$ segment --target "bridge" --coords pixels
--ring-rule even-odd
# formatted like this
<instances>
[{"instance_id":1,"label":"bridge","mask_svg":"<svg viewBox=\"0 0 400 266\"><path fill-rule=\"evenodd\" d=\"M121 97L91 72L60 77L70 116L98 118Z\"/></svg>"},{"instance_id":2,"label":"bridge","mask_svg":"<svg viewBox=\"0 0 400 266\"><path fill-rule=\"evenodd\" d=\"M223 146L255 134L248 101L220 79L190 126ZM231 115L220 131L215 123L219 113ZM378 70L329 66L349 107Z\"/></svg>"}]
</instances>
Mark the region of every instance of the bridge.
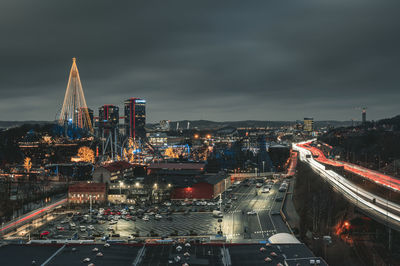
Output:
<instances>
[{"instance_id":1,"label":"bridge","mask_svg":"<svg viewBox=\"0 0 400 266\"><path fill-rule=\"evenodd\" d=\"M53 211L53 210L65 205L67 202L67 198L62 198L62 199L30 212L18 217L11 221L2 225L0 228L0 232L2 236L28 223L49 212Z\"/></svg>"},{"instance_id":2,"label":"bridge","mask_svg":"<svg viewBox=\"0 0 400 266\"><path fill-rule=\"evenodd\" d=\"M300 160L308 164L314 172L315 172L327 181L334 189L340 193L349 201L358 207L362 212L381 223L386 225L390 228L400 231L400 205L378 196L350 182L346 178L332 170L327 170L323 163L327 160L323 154L319 149L310 146L311 141L307 141L305 142L293 144L293 149L299 152ZM368 177L374 176L374 172L370 172L363 169L362 174L366 173ZM346 168L350 171L355 168L354 173L359 173L359 170L353 166ZM393 184L390 188L396 188ZM341 165L343 164L339 163L337 164Z\"/></svg>"}]
</instances>

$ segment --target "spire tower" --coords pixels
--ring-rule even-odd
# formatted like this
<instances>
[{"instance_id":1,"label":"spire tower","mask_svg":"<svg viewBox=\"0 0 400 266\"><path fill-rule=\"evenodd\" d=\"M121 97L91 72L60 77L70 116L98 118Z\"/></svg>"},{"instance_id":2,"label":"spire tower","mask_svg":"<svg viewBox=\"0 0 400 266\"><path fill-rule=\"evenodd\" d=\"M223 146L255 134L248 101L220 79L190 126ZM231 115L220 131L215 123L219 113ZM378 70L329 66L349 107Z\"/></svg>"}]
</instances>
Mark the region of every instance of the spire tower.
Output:
<instances>
[{"instance_id":1,"label":"spire tower","mask_svg":"<svg viewBox=\"0 0 400 266\"><path fill-rule=\"evenodd\" d=\"M87 106L78 70L76 63L76 58L72 58L73 63L71 68L64 100L59 119L59 123L62 125L70 125L81 128L85 129L93 133L93 127L92 123Z\"/></svg>"}]
</instances>

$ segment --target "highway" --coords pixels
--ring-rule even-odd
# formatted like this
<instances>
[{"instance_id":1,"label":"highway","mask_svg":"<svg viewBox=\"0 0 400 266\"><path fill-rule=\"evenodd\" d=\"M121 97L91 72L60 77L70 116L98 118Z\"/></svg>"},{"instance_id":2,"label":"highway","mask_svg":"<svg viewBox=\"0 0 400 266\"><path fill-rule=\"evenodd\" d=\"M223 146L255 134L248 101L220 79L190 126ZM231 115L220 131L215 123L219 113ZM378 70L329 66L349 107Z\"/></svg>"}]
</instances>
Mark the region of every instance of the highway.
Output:
<instances>
[{"instance_id":1,"label":"highway","mask_svg":"<svg viewBox=\"0 0 400 266\"><path fill-rule=\"evenodd\" d=\"M317 148L310 145L311 142L307 142L297 145L300 147L302 147L310 151L313 155L315 160L322 163L338 167L344 167L345 170L361 176L369 180L374 182L379 185L384 186L398 192L400 191L400 180L391 176L380 173L354 164L342 161L333 160L326 158L326 157L321 150Z\"/></svg>"},{"instance_id":2,"label":"highway","mask_svg":"<svg viewBox=\"0 0 400 266\"><path fill-rule=\"evenodd\" d=\"M350 182L342 176L331 170L326 170L324 165L320 162L326 157L320 154L323 153L316 148L309 145L310 141L305 142L293 144L293 149L298 151L300 155L300 160L310 165L312 169L331 184L333 188L344 195L347 199L353 203L363 211L379 221L388 224L392 229L400 230L400 205L390 202L367 191ZM314 158L315 155L319 157Z\"/></svg>"},{"instance_id":3,"label":"highway","mask_svg":"<svg viewBox=\"0 0 400 266\"><path fill-rule=\"evenodd\" d=\"M32 221L41 215L45 214L45 213L65 204L66 204L67 200L68 199L64 198L62 199L57 201L41 208L35 210L19 217L3 225L0 229L1 234L3 235L11 230L12 230L21 226L31 221Z\"/></svg>"}]
</instances>

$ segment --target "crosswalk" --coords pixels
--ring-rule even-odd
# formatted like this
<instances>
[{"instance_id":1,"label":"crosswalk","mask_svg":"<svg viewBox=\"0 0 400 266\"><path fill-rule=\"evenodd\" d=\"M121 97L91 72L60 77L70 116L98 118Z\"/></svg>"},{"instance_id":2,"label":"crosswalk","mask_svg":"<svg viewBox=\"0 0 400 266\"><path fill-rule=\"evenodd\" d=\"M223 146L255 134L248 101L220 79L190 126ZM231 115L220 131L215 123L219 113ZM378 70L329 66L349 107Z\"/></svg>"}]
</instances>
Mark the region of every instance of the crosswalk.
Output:
<instances>
[{"instance_id":1,"label":"crosswalk","mask_svg":"<svg viewBox=\"0 0 400 266\"><path fill-rule=\"evenodd\" d=\"M255 231L250 233L255 234L261 234L267 237L271 236L275 234L276 234L276 230L265 230L261 231ZM236 233L234 234L226 234L225 236L229 239L242 237L245 235L242 233Z\"/></svg>"},{"instance_id":2,"label":"crosswalk","mask_svg":"<svg viewBox=\"0 0 400 266\"><path fill-rule=\"evenodd\" d=\"M276 232L276 230L264 230L262 231L258 231L252 232L255 234L275 234Z\"/></svg>"},{"instance_id":3,"label":"crosswalk","mask_svg":"<svg viewBox=\"0 0 400 266\"><path fill-rule=\"evenodd\" d=\"M254 211L258 212L265 211L269 211L272 209L270 208L255 208ZM233 210L226 212L229 214L237 213L241 213L243 211L241 210Z\"/></svg>"}]
</instances>

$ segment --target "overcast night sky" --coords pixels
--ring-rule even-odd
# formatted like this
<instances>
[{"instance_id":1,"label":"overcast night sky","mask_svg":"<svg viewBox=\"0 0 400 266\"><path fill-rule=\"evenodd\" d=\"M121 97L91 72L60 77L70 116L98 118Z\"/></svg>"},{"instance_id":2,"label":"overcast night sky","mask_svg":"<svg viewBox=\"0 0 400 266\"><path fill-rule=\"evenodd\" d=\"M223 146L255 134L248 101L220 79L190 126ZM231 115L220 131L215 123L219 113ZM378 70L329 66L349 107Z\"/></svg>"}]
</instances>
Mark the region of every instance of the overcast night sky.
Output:
<instances>
[{"instance_id":1,"label":"overcast night sky","mask_svg":"<svg viewBox=\"0 0 400 266\"><path fill-rule=\"evenodd\" d=\"M219 121L238 120L295 120L310 116L318 120L340 120L361 119L361 111L355 107L368 106L368 119L386 118L399 114L400 90L400 1L336 0L271 1L125 1L62 1L2 0L0 4L0 93L0 120L54 120L62 105L72 57L76 57L88 106L97 112L99 106L106 104L121 105L128 97L140 97L147 100L148 123L161 120L202 119Z\"/></svg>"}]
</instances>

